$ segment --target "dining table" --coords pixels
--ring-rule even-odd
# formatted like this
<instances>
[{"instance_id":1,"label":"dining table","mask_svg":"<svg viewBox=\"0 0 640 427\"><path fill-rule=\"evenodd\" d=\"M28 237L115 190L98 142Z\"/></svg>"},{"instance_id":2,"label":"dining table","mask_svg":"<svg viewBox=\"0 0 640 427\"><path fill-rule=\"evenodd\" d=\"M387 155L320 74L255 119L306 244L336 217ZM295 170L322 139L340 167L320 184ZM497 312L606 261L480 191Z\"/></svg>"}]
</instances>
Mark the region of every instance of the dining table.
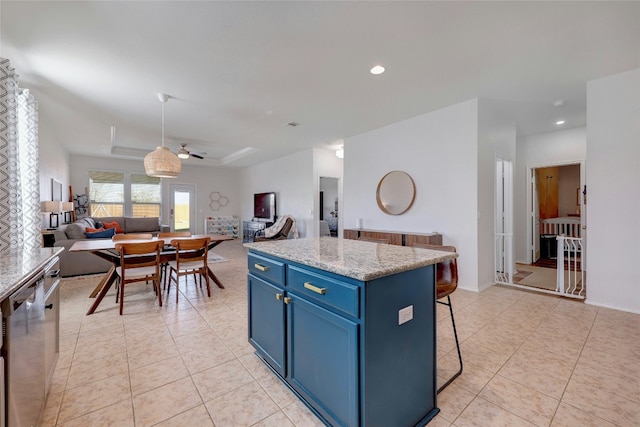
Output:
<instances>
[{"instance_id":1,"label":"dining table","mask_svg":"<svg viewBox=\"0 0 640 427\"><path fill-rule=\"evenodd\" d=\"M71 252L90 252L112 263L110 268L97 285L89 296L96 299L88 310L87 315L94 313L100 303L118 277L116 269L120 264L120 257L119 252L115 250L115 244L157 241L159 237L154 237L151 239L142 239L128 240L124 239L116 241L109 239L91 239L79 240L72 245L69 250ZM193 235L189 237L175 237L165 238L165 244L160 256L160 262L163 264L176 259L176 250L170 244L171 240L198 238L208 237L211 239L208 249L210 250L224 241L233 240L233 236L219 235ZM224 289L224 286L208 265L208 275L219 288Z\"/></svg>"}]
</instances>

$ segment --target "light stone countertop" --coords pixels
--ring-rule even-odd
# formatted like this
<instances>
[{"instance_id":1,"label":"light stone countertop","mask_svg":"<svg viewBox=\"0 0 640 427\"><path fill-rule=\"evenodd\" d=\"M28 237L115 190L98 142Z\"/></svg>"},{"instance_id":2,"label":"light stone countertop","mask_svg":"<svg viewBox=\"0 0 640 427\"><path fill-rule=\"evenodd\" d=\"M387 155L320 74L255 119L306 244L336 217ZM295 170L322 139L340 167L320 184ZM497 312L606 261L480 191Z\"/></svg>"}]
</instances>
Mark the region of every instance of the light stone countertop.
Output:
<instances>
[{"instance_id":1,"label":"light stone countertop","mask_svg":"<svg viewBox=\"0 0 640 427\"><path fill-rule=\"evenodd\" d=\"M34 276L40 269L44 268L50 259L65 249L58 247L51 247L49 248L38 248L26 252L19 248L12 248L8 250L0 252L0 301L4 300Z\"/></svg>"},{"instance_id":2,"label":"light stone countertop","mask_svg":"<svg viewBox=\"0 0 640 427\"><path fill-rule=\"evenodd\" d=\"M366 281L438 263L448 259L456 258L459 254L434 250L368 242L341 238L322 237L318 238L292 239L261 242L245 243L244 246L253 251L259 252L362 281Z\"/></svg>"}]
</instances>

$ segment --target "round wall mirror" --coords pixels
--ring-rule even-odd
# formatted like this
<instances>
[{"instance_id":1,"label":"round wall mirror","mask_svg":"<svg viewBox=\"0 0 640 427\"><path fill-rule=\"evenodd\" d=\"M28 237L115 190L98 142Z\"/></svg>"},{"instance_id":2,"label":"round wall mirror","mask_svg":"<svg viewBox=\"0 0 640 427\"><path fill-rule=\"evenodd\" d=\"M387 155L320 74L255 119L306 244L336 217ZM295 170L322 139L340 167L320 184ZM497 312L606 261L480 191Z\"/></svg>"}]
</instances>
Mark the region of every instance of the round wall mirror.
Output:
<instances>
[{"instance_id":1,"label":"round wall mirror","mask_svg":"<svg viewBox=\"0 0 640 427\"><path fill-rule=\"evenodd\" d=\"M386 174L380 181L377 187L376 196L376 200L379 207L383 212L392 215L401 215L410 209L415 199L415 184L411 177L406 173L402 171L393 171Z\"/></svg>"}]
</instances>

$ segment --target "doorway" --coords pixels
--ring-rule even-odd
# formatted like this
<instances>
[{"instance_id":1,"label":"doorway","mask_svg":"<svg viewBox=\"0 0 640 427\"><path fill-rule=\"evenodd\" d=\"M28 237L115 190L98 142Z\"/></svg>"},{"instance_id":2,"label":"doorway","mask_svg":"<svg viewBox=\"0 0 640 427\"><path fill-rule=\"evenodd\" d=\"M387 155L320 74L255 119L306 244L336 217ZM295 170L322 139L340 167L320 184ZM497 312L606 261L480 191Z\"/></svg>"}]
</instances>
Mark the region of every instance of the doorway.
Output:
<instances>
[{"instance_id":1,"label":"doorway","mask_svg":"<svg viewBox=\"0 0 640 427\"><path fill-rule=\"evenodd\" d=\"M339 178L331 177L319 177L319 186L319 233L320 237L326 236L337 237L338 235L339 209Z\"/></svg>"},{"instance_id":2,"label":"doorway","mask_svg":"<svg viewBox=\"0 0 640 427\"><path fill-rule=\"evenodd\" d=\"M556 294L578 298L585 298L585 270L582 262L585 258L585 237L586 227L584 211L584 163L580 161L534 166L528 167L527 184L528 193L527 202L527 262L516 264L516 273L514 277L514 284L542 292Z\"/></svg>"},{"instance_id":3,"label":"doorway","mask_svg":"<svg viewBox=\"0 0 640 427\"><path fill-rule=\"evenodd\" d=\"M170 223L172 231L190 231L192 234L195 233L195 186L188 184L170 184Z\"/></svg>"}]
</instances>

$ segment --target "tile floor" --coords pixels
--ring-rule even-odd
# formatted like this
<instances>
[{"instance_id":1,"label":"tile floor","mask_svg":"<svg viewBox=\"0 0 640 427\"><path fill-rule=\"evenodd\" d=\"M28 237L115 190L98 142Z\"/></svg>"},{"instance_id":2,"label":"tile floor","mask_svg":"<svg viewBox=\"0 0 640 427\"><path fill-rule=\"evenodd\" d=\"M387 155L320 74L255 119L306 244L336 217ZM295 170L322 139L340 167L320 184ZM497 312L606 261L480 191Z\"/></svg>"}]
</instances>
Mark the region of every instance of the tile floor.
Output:
<instances>
[{"instance_id":1,"label":"tile floor","mask_svg":"<svg viewBox=\"0 0 640 427\"><path fill-rule=\"evenodd\" d=\"M172 291L162 308L157 307L149 287L132 288L125 298L124 315L120 317L112 294L107 297L94 315L84 316L91 301L88 296L99 276L65 279L61 292L61 353L40 426L320 426L319 420L262 365L247 342L246 277L246 253L239 240L222 244L214 251L230 260L213 266L227 289L215 289L210 299L196 285L182 286L178 304ZM579 302L497 286L480 293L458 290L452 296L465 367L463 375L438 396L439 414L429 426L640 426L640 316L591 306ZM438 372L445 377L455 369L457 362L451 324L445 306L438 306Z\"/></svg>"}]
</instances>

